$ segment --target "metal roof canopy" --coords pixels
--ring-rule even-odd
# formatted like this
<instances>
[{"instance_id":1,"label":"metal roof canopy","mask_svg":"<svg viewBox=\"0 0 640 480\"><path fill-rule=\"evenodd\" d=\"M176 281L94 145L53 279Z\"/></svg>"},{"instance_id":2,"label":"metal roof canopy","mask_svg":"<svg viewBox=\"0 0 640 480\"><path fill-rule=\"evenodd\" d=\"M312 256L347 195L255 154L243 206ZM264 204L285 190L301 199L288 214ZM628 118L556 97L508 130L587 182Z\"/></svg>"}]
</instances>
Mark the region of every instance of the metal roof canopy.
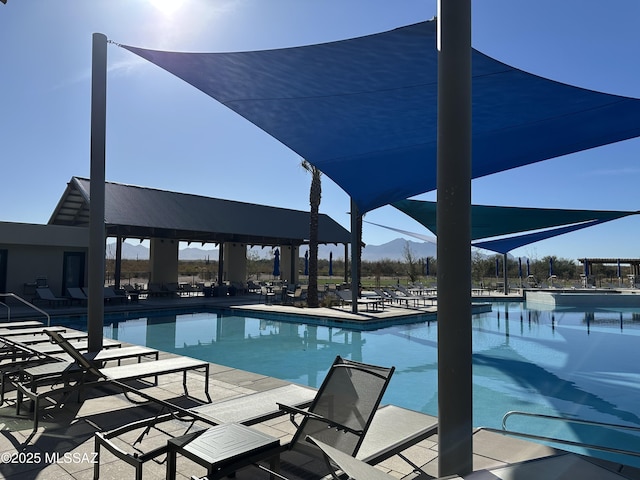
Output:
<instances>
[{"instance_id":1,"label":"metal roof canopy","mask_svg":"<svg viewBox=\"0 0 640 480\"><path fill-rule=\"evenodd\" d=\"M105 223L107 236L121 236L127 238L169 238L181 241L210 243L233 242L267 246L286 245L300 245L308 242L309 230L309 212L201 196L117 183L106 182ZM72 177L61 199L55 209L48 224L89 227L90 179ZM350 232L325 214L321 214L319 221L319 243L347 244L350 240Z\"/></svg>"}]
</instances>

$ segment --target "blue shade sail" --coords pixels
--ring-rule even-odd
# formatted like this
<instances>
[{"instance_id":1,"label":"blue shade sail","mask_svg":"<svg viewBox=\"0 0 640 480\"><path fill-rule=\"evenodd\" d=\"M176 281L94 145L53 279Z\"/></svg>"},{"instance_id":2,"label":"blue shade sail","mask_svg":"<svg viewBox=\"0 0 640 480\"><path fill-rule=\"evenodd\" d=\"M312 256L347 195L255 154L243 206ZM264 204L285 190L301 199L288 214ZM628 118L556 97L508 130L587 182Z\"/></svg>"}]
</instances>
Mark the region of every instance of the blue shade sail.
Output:
<instances>
[{"instance_id":1,"label":"blue shade sail","mask_svg":"<svg viewBox=\"0 0 640 480\"><path fill-rule=\"evenodd\" d=\"M427 21L381 33L337 42L273 50L233 53L187 53L156 51L123 45L127 49L186 81L247 119L306 159L339 185L353 198L362 213L436 188L437 106L437 72L436 21ZM474 50L472 58L473 72L473 178L479 177L586 149L640 136L640 100L586 90L542 78L511 67Z\"/></svg>"},{"instance_id":2,"label":"blue shade sail","mask_svg":"<svg viewBox=\"0 0 640 480\"><path fill-rule=\"evenodd\" d=\"M568 225L597 220L612 220L638 213L627 211L557 209L541 208L471 205L472 240L476 240L505 235ZM437 202L410 200L396 201L393 206L408 215L431 231L435 235L437 235L436 220Z\"/></svg>"},{"instance_id":3,"label":"blue shade sail","mask_svg":"<svg viewBox=\"0 0 640 480\"><path fill-rule=\"evenodd\" d=\"M573 225L555 228L538 232L530 233L491 240L474 242L472 246L492 251L498 253L506 254L510 251L523 246L543 240L575 231L609 221L614 219L608 219L604 220L596 220Z\"/></svg>"},{"instance_id":4,"label":"blue shade sail","mask_svg":"<svg viewBox=\"0 0 640 480\"><path fill-rule=\"evenodd\" d=\"M473 242L472 246L504 254L512 250L528 244L639 213L634 211L583 210L471 205L472 240L482 240ZM428 201L404 200L392 203L394 207L405 213L437 235L436 220L437 203ZM421 238L427 237L388 227L384 227Z\"/></svg>"}]
</instances>

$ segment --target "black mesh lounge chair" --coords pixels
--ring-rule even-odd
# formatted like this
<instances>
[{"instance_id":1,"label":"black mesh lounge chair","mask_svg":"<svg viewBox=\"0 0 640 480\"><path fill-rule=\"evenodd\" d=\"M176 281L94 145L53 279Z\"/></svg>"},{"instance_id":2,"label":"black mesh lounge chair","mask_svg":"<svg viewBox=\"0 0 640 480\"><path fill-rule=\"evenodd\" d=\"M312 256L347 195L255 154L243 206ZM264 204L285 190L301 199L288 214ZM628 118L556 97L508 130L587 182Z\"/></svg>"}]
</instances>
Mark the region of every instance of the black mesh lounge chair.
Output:
<instances>
[{"instance_id":1,"label":"black mesh lounge chair","mask_svg":"<svg viewBox=\"0 0 640 480\"><path fill-rule=\"evenodd\" d=\"M303 418L298 427L291 442L283 447L283 451L290 450L318 458L323 458L322 450L304 440L310 435L332 446L344 454L371 465L379 463L396 455L411 465L416 471L420 468L403 454L405 450L419 442L437 433L438 422L436 417L392 405L377 407L393 372L393 368L389 369L353 362L337 357L308 412L282 405L281 408L293 416L300 414ZM286 478L276 472L276 478ZM256 465L261 469L269 470L261 465Z\"/></svg>"},{"instance_id":2,"label":"black mesh lounge chair","mask_svg":"<svg viewBox=\"0 0 640 480\"><path fill-rule=\"evenodd\" d=\"M401 285L396 285L396 289L404 295L410 298L416 297L422 300L424 305L426 306L426 300L430 301L432 305L435 300L437 300L437 295L425 295L421 293L414 293Z\"/></svg>"},{"instance_id":3,"label":"black mesh lounge chair","mask_svg":"<svg viewBox=\"0 0 640 480\"><path fill-rule=\"evenodd\" d=\"M67 290L67 295L71 303L75 301L81 304L87 303L88 298L84 291L79 287L68 287Z\"/></svg>"},{"instance_id":4,"label":"black mesh lounge chair","mask_svg":"<svg viewBox=\"0 0 640 480\"><path fill-rule=\"evenodd\" d=\"M332 365L309 409L305 411L279 403L281 409L290 414L291 421L297 426L296 432L287 448L316 456L320 455L318 449L304 441L309 434L353 456L357 454L392 375L396 367L387 368L351 361L338 356ZM298 425L295 421L296 414L304 416Z\"/></svg>"},{"instance_id":5,"label":"black mesh lounge chair","mask_svg":"<svg viewBox=\"0 0 640 480\"><path fill-rule=\"evenodd\" d=\"M200 370L205 373L204 392L210 402L208 378L209 374L209 364L189 357L177 357L119 366L103 368L99 368L89 360L59 333L46 331L51 338L51 341L59 345L75 362L74 367L67 370L61 375L57 373L49 377L39 374L39 378L45 380L56 379L65 385L59 389L64 395L63 400L58 405L62 405L70 392L75 390L79 393L81 389L107 383L121 387L126 392L140 393L138 389L132 387L123 382L153 377L157 380L157 376L174 373L183 373L183 389L188 396L187 383L187 371ZM27 396L33 401L34 423L34 431L38 429L39 408L40 400L42 395L37 392L38 382L33 382L33 377L29 378L29 368L21 372L17 380L12 381L17 390L16 413L20 412L23 396ZM49 396L53 393L48 391L43 394Z\"/></svg>"},{"instance_id":6,"label":"black mesh lounge chair","mask_svg":"<svg viewBox=\"0 0 640 480\"><path fill-rule=\"evenodd\" d=\"M372 306L374 310L380 309L384 310L384 299L377 297L373 297L369 298L366 297L362 298L356 298L355 300L358 305L364 305L367 311L369 310L369 306ZM342 304L350 305L354 301L350 290L337 290L336 292Z\"/></svg>"},{"instance_id":7,"label":"black mesh lounge chair","mask_svg":"<svg viewBox=\"0 0 640 480\"><path fill-rule=\"evenodd\" d=\"M189 432L196 421L212 426L228 423L239 423L247 426L266 421L284 414L278 407L278 401L284 401L299 408L308 407L316 396L315 389L294 384L283 386L235 398L219 400L185 410L173 405L159 404L162 408L160 415L128 424L107 432L95 432L95 451L97 455L94 465L94 478L99 478L101 448L105 449L118 458L135 468L135 480L143 480L143 465L167 452L167 444L153 447L144 451L141 441L154 427L165 434L169 434L163 427L164 421L178 419L186 423L184 432ZM131 452L125 450L120 442L116 443L116 439L137 430L143 431L130 446L137 449ZM177 430L171 435L175 436Z\"/></svg>"},{"instance_id":8,"label":"black mesh lounge chair","mask_svg":"<svg viewBox=\"0 0 640 480\"><path fill-rule=\"evenodd\" d=\"M335 466L346 475L348 480L394 480L396 477L390 475L358 459L348 455L343 452L312 437L307 437L307 441L320 449L324 456L331 474L334 479L344 479L344 476L338 477L335 470ZM450 480L461 479L461 477L455 475L440 478L440 480Z\"/></svg>"},{"instance_id":9,"label":"black mesh lounge chair","mask_svg":"<svg viewBox=\"0 0 640 480\"><path fill-rule=\"evenodd\" d=\"M409 308L409 302L413 302L413 306L416 307L418 306L420 301L422 301L424 305L424 300L421 296L407 295L403 293L394 291L394 289L386 288L382 290L387 293L393 300L395 302L400 303L404 303L407 308Z\"/></svg>"},{"instance_id":10,"label":"black mesh lounge chair","mask_svg":"<svg viewBox=\"0 0 640 480\"><path fill-rule=\"evenodd\" d=\"M7 385L7 378L18 376L25 370L32 382L37 383L41 380L74 372L78 369L73 359L61 350L48 353L39 351L32 345L26 345L14 344L13 358L0 359L0 406L4 401ZM143 358L158 359L159 355L158 350L140 346L131 346L120 348L105 348L99 352L83 353L84 357L98 365L104 366L108 362L116 360L119 366L122 360L136 358L140 363Z\"/></svg>"},{"instance_id":11,"label":"black mesh lounge chair","mask_svg":"<svg viewBox=\"0 0 640 480\"><path fill-rule=\"evenodd\" d=\"M47 287L40 287L36 288L36 297L41 300L46 301L53 306L61 305L65 305L69 303L69 299L62 297L56 297L51 290Z\"/></svg>"},{"instance_id":12,"label":"black mesh lounge chair","mask_svg":"<svg viewBox=\"0 0 640 480\"><path fill-rule=\"evenodd\" d=\"M280 409L289 414L291 420L297 428L291 441L282 447L283 451L289 450L316 458L322 458L322 451L305 440L308 435L314 436L351 456L355 456L362 445L373 418L394 371L394 367L387 368L351 361L337 356L308 410L304 410L279 403ZM167 468L167 479L173 478L176 473ZM259 468L271 472L266 466L255 464ZM296 416L302 416L301 421L297 422Z\"/></svg>"}]
</instances>

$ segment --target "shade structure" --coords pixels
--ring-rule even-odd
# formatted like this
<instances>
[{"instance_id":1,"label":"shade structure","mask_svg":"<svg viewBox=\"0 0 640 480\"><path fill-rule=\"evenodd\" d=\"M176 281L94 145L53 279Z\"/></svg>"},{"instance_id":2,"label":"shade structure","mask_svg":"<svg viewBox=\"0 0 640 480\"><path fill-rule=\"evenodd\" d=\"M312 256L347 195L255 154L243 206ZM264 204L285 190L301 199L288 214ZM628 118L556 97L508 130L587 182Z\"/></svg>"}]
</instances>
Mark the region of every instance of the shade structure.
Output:
<instances>
[{"instance_id":1,"label":"shade structure","mask_svg":"<svg viewBox=\"0 0 640 480\"><path fill-rule=\"evenodd\" d=\"M330 277L333 276L333 255L331 251L330 250L329 257L329 262L328 273Z\"/></svg>"},{"instance_id":2,"label":"shade structure","mask_svg":"<svg viewBox=\"0 0 640 480\"><path fill-rule=\"evenodd\" d=\"M279 249L276 248L274 252L274 260L272 276L276 277L280 276L280 254Z\"/></svg>"},{"instance_id":3,"label":"shade structure","mask_svg":"<svg viewBox=\"0 0 640 480\"><path fill-rule=\"evenodd\" d=\"M314 165L344 189L356 203L361 213L436 188L437 100L437 72L436 21L426 21L385 32L342 41L273 50L224 53L190 53L157 51L124 45L120 45L186 81L264 130ZM474 50L472 54L473 130L473 178L479 177L594 147L640 136L640 100L597 92L563 84L521 71Z\"/></svg>"},{"instance_id":4,"label":"shade structure","mask_svg":"<svg viewBox=\"0 0 640 480\"><path fill-rule=\"evenodd\" d=\"M532 243L568 233L585 228L591 227L609 220L597 221L584 222L577 224L530 233L483 241L477 241L473 243L474 247L486 249L499 253L507 253L512 250Z\"/></svg>"},{"instance_id":5,"label":"shade structure","mask_svg":"<svg viewBox=\"0 0 640 480\"><path fill-rule=\"evenodd\" d=\"M638 213L638 212L629 211L562 209L478 205L472 205L472 240L484 239L511 234L596 221L605 221L612 220ZM394 207L405 213L437 235L436 218L436 202L415 200L404 200L392 203Z\"/></svg>"},{"instance_id":6,"label":"shade structure","mask_svg":"<svg viewBox=\"0 0 640 480\"><path fill-rule=\"evenodd\" d=\"M309 250L305 251L304 260L304 275L309 275L309 256L308 251Z\"/></svg>"}]
</instances>

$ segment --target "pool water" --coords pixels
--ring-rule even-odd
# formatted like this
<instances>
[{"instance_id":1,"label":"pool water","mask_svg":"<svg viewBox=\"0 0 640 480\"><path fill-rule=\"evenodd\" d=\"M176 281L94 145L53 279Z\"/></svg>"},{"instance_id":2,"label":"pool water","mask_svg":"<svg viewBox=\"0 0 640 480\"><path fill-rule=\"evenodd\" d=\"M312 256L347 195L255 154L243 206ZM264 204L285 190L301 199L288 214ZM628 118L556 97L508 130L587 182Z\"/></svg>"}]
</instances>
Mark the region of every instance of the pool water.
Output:
<instances>
[{"instance_id":1,"label":"pool water","mask_svg":"<svg viewBox=\"0 0 640 480\"><path fill-rule=\"evenodd\" d=\"M491 312L473 315L473 355L474 425L500 428L502 417L507 411L516 410L574 417L610 423L640 426L640 310L608 309L589 311L571 309L550 311L537 309L521 303L494 303ZM231 310L189 313L169 313L129 314L129 318L105 318L104 333L106 337L167 351L311 386L318 387L336 355L363 362L397 367L382 403L391 403L437 416L437 321L430 321L386 327L370 331L353 330L342 324L332 326L309 323L294 323L284 317L243 316ZM514 417L508 423L509 429L556 436L592 443L602 441L629 448L640 444L640 438L628 432L616 434L616 438L599 439L592 427L572 426L530 418Z\"/></svg>"}]
</instances>

